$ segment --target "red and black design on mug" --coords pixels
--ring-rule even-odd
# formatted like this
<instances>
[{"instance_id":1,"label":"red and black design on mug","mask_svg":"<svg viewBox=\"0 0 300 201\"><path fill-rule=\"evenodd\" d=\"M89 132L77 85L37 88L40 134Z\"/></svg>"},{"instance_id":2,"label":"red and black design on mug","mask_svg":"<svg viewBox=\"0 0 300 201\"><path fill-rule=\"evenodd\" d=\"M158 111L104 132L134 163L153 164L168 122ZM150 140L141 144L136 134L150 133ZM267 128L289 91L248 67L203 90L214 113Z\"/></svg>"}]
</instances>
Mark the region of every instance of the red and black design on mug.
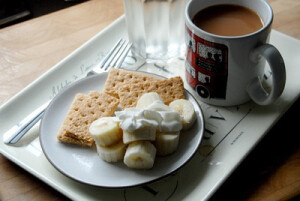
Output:
<instances>
[{"instance_id":1,"label":"red and black design on mug","mask_svg":"<svg viewBox=\"0 0 300 201\"><path fill-rule=\"evenodd\" d=\"M204 40L196 35L193 35L191 31L187 28L186 32L191 40L189 41L194 41L195 47L190 43L187 50L187 57L189 57L186 69L189 72L185 75L188 82L196 91L199 96L203 98L211 98L226 99L226 91L228 72L228 48L224 45Z\"/></svg>"},{"instance_id":2,"label":"red and black design on mug","mask_svg":"<svg viewBox=\"0 0 300 201\"><path fill-rule=\"evenodd\" d=\"M251 99L258 104L263 105L267 105L273 103L282 93L284 89L286 78L285 66L282 57L277 49L268 43L273 17L273 13L269 4L264 0L198 0L196 1L190 1L187 5L185 13L186 25L186 43L187 47L186 64L186 78L187 82L197 95L200 100L210 104L224 106L230 106L245 103ZM255 12L260 18L262 22L262 27L255 31L244 35L230 36L224 36L215 34L202 30L193 23L194 16L200 11L204 9L216 5L238 5L249 9ZM267 61L272 72L272 85L271 90L267 92L262 85L262 81L264 73L265 61Z\"/></svg>"}]
</instances>

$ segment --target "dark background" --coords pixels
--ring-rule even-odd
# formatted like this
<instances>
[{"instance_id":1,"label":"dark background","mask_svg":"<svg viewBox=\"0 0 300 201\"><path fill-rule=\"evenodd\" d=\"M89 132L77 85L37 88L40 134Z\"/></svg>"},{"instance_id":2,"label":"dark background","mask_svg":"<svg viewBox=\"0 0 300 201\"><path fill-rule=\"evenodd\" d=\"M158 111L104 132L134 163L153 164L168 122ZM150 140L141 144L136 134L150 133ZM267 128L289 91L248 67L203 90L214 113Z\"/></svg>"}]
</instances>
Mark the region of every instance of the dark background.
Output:
<instances>
[{"instance_id":1,"label":"dark background","mask_svg":"<svg viewBox=\"0 0 300 201\"><path fill-rule=\"evenodd\" d=\"M3 28L23 21L43 15L49 13L65 8L66 8L83 2L87 0L0 0L0 28Z\"/></svg>"}]
</instances>

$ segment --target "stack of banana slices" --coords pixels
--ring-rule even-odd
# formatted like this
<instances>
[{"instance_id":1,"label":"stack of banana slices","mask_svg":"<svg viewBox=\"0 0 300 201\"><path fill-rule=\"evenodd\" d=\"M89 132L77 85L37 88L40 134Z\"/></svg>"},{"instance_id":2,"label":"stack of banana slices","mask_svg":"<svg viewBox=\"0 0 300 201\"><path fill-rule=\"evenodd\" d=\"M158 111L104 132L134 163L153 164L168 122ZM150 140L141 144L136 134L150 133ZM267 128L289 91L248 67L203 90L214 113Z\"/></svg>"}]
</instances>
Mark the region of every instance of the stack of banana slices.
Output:
<instances>
[{"instance_id":1,"label":"stack of banana slices","mask_svg":"<svg viewBox=\"0 0 300 201\"><path fill-rule=\"evenodd\" d=\"M91 124L89 130L91 135L94 139L96 144L98 154L104 161L111 162L123 161L129 168L140 169L149 169L153 167L156 155L161 156L165 156L171 154L176 151L179 143L180 131L189 129L192 126L196 119L196 114L192 103L184 99L179 99L170 103L169 106L165 105L158 94L154 92L150 92L141 96L137 103L136 108L126 108L124 111L115 111L115 117L106 117L98 119Z\"/></svg>"}]
</instances>

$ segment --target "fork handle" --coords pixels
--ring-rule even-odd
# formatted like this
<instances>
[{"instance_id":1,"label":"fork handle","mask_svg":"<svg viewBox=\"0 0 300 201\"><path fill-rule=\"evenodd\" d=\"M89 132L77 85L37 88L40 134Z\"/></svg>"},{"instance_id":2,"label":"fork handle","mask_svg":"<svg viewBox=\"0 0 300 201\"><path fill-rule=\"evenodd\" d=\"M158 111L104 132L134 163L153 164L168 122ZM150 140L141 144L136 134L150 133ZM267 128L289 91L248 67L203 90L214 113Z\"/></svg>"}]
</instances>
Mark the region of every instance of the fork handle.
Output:
<instances>
[{"instance_id":1,"label":"fork handle","mask_svg":"<svg viewBox=\"0 0 300 201\"><path fill-rule=\"evenodd\" d=\"M3 142L6 144L14 144L19 141L26 132L30 129L40 120L43 115L45 110L49 104L51 100L48 101L38 108L31 113L25 118L22 121L15 125L10 129L6 132L4 133L3 138Z\"/></svg>"}]
</instances>

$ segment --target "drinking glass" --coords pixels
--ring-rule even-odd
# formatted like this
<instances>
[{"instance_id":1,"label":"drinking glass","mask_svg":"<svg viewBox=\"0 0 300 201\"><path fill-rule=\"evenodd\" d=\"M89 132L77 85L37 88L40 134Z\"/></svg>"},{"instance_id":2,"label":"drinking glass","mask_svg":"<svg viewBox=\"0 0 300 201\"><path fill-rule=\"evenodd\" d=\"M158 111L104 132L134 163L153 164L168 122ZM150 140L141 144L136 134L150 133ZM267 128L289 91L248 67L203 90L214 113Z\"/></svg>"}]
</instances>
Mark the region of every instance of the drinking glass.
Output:
<instances>
[{"instance_id":1,"label":"drinking glass","mask_svg":"<svg viewBox=\"0 0 300 201\"><path fill-rule=\"evenodd\" d=\"M148 61L167 60L175 57L184 56L185 51L184 24L184 14L185 6L188 0L123 0L129 39L133 44L132 49L133 55L141 57Z\"/></svg>"}]
</instances>

